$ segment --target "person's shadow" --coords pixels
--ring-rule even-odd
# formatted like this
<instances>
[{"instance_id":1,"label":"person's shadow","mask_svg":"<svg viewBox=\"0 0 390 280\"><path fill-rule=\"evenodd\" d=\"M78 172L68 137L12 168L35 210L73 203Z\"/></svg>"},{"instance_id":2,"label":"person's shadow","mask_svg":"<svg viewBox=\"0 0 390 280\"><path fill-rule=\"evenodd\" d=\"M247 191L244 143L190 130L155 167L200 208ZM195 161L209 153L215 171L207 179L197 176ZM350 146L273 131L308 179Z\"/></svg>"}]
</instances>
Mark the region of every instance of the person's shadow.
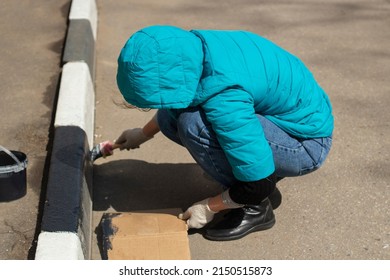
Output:
<instances>
[{"instance_id":1,"label":"person's shadow","mask_svg":"<svg viewBox=\"0 0 390 280\"><path fill-rule=\"evenodd\" d=\"M99 165L94 165L93 174L93 211L105 211L111 207L118 212L127 212L159 209L176 208L186 209L194 203L208 197L213 196L221 192L222 190L218 183L206 179L203 175L203 170L195 163L180 164L162 163L149 163L144 161L134 160L120 160L116 161L112 161Z\"/></svg>"},{"instance_id":2,"label":"person's shadow","mask_svg":"<svg viewBox=\"0 0 390 280\"><path fill-rule=\"evenodd\" d=\"M163 163L157 164L136 160L119 160L117 161L112 161L99 165L94 165L93 172L93 210L105 212L95 230L99 250L102 259L108 259L107 253L110 248L110 237L112 229L110 223L110 219L116 215L112 210L120 213L129 212L161 212L168 213L170 209L185 210L194 203L208 197L213 196L221 192L222 190L218 183L209 180L204 177L203 172L197 164L177 164Z\"/></svg>"}]
</instances>

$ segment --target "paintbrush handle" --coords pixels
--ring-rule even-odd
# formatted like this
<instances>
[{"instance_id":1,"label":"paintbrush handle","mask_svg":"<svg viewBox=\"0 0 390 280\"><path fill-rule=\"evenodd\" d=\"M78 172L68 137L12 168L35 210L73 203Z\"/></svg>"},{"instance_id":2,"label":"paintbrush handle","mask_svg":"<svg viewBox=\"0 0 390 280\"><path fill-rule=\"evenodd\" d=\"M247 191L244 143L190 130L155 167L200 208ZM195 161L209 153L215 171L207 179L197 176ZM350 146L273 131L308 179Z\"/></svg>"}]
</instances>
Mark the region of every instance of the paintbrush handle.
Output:
<instances>
[{"instance_id":1,"label":"paintbrush handle","mask_svg":"<svg viewBox=\"0 0 390 280\"><path fill-rule=\"evenodd\" d=\"M113 143L112 146L113 151L114 150L118 148L120 148L121 145L119 144Z\"/></svg>"}]
</instances>

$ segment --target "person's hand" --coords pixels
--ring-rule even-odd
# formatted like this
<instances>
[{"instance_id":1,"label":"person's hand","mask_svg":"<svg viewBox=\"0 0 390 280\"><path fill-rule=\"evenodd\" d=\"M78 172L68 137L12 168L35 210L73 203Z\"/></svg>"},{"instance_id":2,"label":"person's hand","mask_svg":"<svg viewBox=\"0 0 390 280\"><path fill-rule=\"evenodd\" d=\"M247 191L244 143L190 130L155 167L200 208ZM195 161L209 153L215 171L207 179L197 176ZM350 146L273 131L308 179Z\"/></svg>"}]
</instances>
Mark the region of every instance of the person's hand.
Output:
<instances>
[{"instance_id":1,"label":"person's hand","mask_svg":"<svg viewBox=\"0 0 390 280\"><path fill-rule=\"evenodd\" d=\"M202 228L208 223L213 220L215 212L210 209L208 203L209 199L206 199L201 201L194 204L190 207L183 213L179 214L179 218L187 221L188 228Z\"/></svg>"},{"instance_id":2,"label":"person's hand","mask_svg":"<svg viewBox=\"0 0 390 280\"><path fill-rule=\"evenodd\" d=\"M143 143L153 138L154 137L149 137L144 134L142 128L133 128L135 129L130 129L123 131L121 135L119 137L114 143L120 145L120 150L126 149L128 150L138 148Z\"/></svg>"}]
</instances>

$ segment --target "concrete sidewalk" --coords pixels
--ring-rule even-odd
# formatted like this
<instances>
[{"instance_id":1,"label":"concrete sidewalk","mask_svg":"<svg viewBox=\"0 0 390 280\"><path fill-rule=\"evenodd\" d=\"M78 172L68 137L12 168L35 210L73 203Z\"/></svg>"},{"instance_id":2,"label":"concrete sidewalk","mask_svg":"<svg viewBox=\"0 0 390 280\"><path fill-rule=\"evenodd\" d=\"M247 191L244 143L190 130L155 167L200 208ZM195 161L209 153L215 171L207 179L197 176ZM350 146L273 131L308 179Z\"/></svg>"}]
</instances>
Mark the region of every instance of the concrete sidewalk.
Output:
<instances>
[{"instance_id":1,"label":"concrete sidewalk","mask_svg":"<svg viewBox=\"0 0 390 280\"><path fill-rule=\"evenodd\" d=\"M323 168L313 174L298 178L287 178L278 185L283 195L283 204L275 211L277 223L271 230L252 234L238 241L224 242L211 242L196 234L189 236L192 259L390 259L390 131L389 127L390 121L390 79L390 1L308 1L188 1L182 0L160 1L155 0L131 1L98 0L97 4L99 12L99 24L97 40L96 104L95 143L116 138L124 129L141 126L154 114L119 108L112 100L121 100L115 81L117 56L128 37L142 27L157 24L175 25L187 29L244 29L263 35L301 58L313 72L316 78L329 95L333 104L335 120L334 142L331 153ZM206 180L186 150L172 143L160 134L137 150L126 152L116 152L114 156L96 161L94 168L94 228L98 225L103 212L124 212L138 210L181 207L185 208L197 201L218 191L216 184ZM93 258L100 259L100 253L95 239Z\"/></svg>"}]
</instances>

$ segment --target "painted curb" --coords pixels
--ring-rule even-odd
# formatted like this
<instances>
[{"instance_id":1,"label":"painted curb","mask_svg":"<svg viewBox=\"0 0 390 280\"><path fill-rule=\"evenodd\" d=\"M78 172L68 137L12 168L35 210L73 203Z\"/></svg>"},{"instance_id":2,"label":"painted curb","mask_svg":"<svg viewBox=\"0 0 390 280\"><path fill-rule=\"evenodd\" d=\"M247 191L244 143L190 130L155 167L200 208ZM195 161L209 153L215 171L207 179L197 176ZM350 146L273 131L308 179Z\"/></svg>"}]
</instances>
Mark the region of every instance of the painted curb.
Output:
<instances>
[{"instance_id":1,"label":"painted curb","mask_svg":"<svg viewBox=\"0 0 390 280\"><path fill-rule=\"evenodd\" d=\"M95 42L96 41L97 35L98 16L96 2L93 0L73 0L72 3L71 10L70 8L69 20L73 21L74 20L82 19L86 19L90 22Z\"/></svg>"},{"instance_id":2,"label":"painted curb","mask_svg":"<svg viewBox=\"0 0 390 280\"><path fill-rule=\"evenodd\" d=\"M67 232L77 234L79 238L79 243L76 248L82 248L82 253L86 258L90 258L92 229L91 225L92 217L92 164L89 158L89 148L87 136L84 130L77 126L69 126L56 127L55 132L47 189L41 228L42 232L59 233ZM38 247L36 257L40 255L40 242ZM70 246L70 251L75 246ZM57 255L51 256L57 258Z\"/></svg>"},{"instance_id":3,"label":"painted curb","mask_svg":"<svg viewBox=\"0 0 390 280\"><path fill-rule=\"evenodd\" d=\"M76 61L82 61L86 62L90 70L91 78L94 79L95 65L95 41L89 20L85 19L76 19L69 22L67 37L64 50L63 59L63 63L66 63Z\"/></svg>"},{"instance_id":4,"label":"painted curb","mask_svg":"<svg viewBox=\"0 0 390 280\"><path fill-rule=\"evenodd\" d=\"M93 145L95 104L94 80L95 72L95 46L97 31L97 8L95 0L73 0L70 8L68 29L62 61L63 68L54 125L54 137L49 169L47 190L40 233L38 238L35 260L78 260L91 259L92 221L92 163L90 159L90 149Z\"/></svg>"},{"instance_id":5,"label":"painted curb","mask_svg":"<svg viewBox=\"0 0 390 280\"><path fill-rule=\"evenodd\" d=\"M69 62L63 66L62 76L59 93L56 115L54 124L55 128L63 126L78 126L84 130L88 138L88 143L91 148L93 145L94 121L94 111L95 97L93 85L90 75L89 68L85 62Z\"/></svg>"},{"instance_id":6,"label":"painted curb","mask_svg":"<svg viewBox=\"0 0 390 280\"><path fill-rule=\"evenodd\" d=\"M84 259L79 239L76 233L66 232L41 232L38 239L38 244L44 244L44 246L39 246L37 250L37 255L40 257L35 259L39 260L51 260L55 259L60 260L80 260ZM55 258L52 257L55 256Z\"/></svg>"}]
</instances>

